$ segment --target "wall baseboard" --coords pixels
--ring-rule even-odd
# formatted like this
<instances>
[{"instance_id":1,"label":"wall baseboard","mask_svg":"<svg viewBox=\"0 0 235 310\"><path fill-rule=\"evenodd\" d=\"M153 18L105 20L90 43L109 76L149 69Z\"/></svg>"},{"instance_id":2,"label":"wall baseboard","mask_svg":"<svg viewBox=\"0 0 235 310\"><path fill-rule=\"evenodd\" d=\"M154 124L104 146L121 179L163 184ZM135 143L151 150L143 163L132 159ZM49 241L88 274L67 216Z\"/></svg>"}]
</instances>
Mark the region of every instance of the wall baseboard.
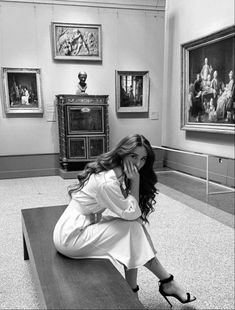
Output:
<instances>
[{"instance_id":1,"label":"wall baseboard","mask_svg":"<svg viewBox=\"0 0 235 310\"><path fill-rule=\"evenodd\" d=\"M0 179L19 178L47 176L59 175L59 154L37 154L35 155L27 155L5 156L0 156Z\"/></svg>"},{"instance_id":2,"label":"wall baseboard","mask_svg":"<svg viewBox=\"0 0 235 310\"><path fill-rule=\"evenodd\" d=\"M18 178L35 177L59 175L64 178L76 178L76 171L68 173L65 175L60 167L59 160L59 154L54 154L19 155L11 156L0 156L0 179ZM205 179L206 179L206 163L205 158L191 155L172 152L164 150L154 149L156 159L154 165L154 169L160 169L165 167ZM231 187L235 187L235 163L234 159L224 158L213 156L211 156L209 162L209 180L224 185Z\"/></svg>"},{"instance_id":3,"label":"wall baseboard","mask_svg":"<svg viewBox=\"0 0 235 310\"><path fill-rule=\"evenodd\" d=\"M167 150L155 149L155 154L158 154L158 159L160 155L163 161L163 167L169 168L175 170L195 176L206 180L206 161L205 157L201 157L190 154L174 152ZM226 158L215 156L209 156L209 180L217 183L223 185L230 187L235 187L235 175L234 171L235 165L235 160L230 158Z\"/></svg>"}]
</instances>

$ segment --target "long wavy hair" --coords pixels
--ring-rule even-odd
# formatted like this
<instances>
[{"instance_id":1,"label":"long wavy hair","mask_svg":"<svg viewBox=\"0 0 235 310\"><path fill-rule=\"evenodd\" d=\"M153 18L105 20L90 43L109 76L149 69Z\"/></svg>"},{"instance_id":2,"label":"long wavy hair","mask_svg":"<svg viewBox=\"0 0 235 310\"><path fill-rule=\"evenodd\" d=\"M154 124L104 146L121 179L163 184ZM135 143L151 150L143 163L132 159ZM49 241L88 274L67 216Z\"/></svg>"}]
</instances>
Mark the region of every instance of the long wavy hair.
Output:
<instances>
[{"instance_id":1,"label":"long wavy hair","mask_svg":"<svg viewBox=\"0 0 235 310\"><path fill-rule=\"evenodd\" d=\"M143 167L139 171L140 176L139 199L139 204L142 214L142 219L148 223L147 217L150 213L154 211L153 205L156 203L155 196L158 192L155 186L157 182L157 177L153 169L155 159L155 155L151 146L148 140L142 135L135 134L133 135L127 136L120 141L112 150L99 156L97 160L93 162L87 164L85 168L77 177L78 183L69 187L68 191L71 197L72 192L77 191L82 189L89 178L92 174L98 174L99 172L106 171L113 169L117 167L123 167L123 160L126 156L130 154L138 147L144 146L146 150L147 154L147 158L145 163ZM130 180L125 177L125 182L127 193L130 189Z\"/></svg>"}]
</instances>

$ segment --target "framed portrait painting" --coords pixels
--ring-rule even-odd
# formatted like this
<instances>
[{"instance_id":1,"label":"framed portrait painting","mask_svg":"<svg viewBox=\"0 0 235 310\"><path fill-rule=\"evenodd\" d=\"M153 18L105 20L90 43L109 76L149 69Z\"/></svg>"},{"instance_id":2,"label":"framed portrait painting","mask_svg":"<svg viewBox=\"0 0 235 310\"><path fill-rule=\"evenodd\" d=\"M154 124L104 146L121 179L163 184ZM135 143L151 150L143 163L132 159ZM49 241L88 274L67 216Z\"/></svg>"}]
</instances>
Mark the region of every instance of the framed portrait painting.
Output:
<instances>
[{"instance_id":1,"label":"framed portrait painting","mask_svg":"<svg viewBox=\"0 0 235 310\"><path fill-rule=\"evenodd\" d=\"M235 25L211 34L204 37L181 45L181 129L185 130L196 131L213 132L231 134L235 134L235 86L234 82L235 74Z\"/></svg>"},{"instance_id":2,"label":"framed portrait painting","mask_svg":"<svg viewBox=\"0 0 235 310\"><path fill-rule=\"evenodd\" d=\"M36 68L26 68L28 69L20 68L2 68L3 94L3 102L5 110L6 115L10 115L19 114L19 115L26 114L43 114L43 108L41 90L41 73L40 69Z\"/></svg>"},{"instance_id":3,"label":"framed portrait painting","mask_svg":"<svg viewBox=\"0 0 235 310\"><path fill-rule=\"evenodd\" d=\"M102 61L102 39L101 24L80 24L62 23L52 22L52 36L53 52L53 56L55 60L66 60L91 61Z\"/></svg>"},{"instance_id":4,"label":"framed portrait painting","mask_svg":"<svg viewBox=\"0 0 235 310\"><path fill-rule=\"evenodd\" d=\"M116 109L118 113L128 113L135 112L133 113L144 112L148 112L149 106L149 71L115 71L116 95Z\"/></svg>"}]
</instances>

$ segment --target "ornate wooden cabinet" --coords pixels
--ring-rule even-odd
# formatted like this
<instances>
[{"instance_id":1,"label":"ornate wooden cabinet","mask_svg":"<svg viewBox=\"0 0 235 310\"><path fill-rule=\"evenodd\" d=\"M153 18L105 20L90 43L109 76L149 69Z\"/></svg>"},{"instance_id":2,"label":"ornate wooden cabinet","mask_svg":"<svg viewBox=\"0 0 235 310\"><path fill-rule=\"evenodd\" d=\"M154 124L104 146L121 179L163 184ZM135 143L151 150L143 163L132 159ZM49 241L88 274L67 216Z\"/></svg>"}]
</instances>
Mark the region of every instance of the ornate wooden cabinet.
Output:
<instances>
[{"instance_id":1,"label":"ornate wooden cabinet","mask_svg":"<svg viewBox=\"0 0 235 310\"><path fill-rule=\"evenodd\" d=\"M108 95L74 95L60 94L56 96L57 100L58 121L59 129L60 161L61 166L65 170L78 170L84 168L86 163L93 160L102 153L108 151L109 145L108 105Z\"/></svg>"}]
</instances>

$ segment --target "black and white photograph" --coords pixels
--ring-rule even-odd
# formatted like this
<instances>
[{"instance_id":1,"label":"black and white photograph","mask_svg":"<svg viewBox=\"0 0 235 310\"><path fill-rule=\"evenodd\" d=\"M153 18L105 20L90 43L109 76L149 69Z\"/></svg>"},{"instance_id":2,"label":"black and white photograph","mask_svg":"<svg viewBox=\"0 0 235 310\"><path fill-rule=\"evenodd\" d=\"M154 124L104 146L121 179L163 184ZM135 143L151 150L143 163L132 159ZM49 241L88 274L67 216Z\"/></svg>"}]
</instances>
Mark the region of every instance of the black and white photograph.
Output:
<instances>
[{"instance_id":1,"label":"black and white photograph","mask_svg":"<svg viewBox=\"0 0 235 310\"><path fill-rule=\"evenodd\" d=\"M234 0L90 0L0 0L0 232L0 310L21 309L39 310L50 309L75 310L235 310L234 270L235 158L235 49Z\"/></svg>"}]
</instances>

